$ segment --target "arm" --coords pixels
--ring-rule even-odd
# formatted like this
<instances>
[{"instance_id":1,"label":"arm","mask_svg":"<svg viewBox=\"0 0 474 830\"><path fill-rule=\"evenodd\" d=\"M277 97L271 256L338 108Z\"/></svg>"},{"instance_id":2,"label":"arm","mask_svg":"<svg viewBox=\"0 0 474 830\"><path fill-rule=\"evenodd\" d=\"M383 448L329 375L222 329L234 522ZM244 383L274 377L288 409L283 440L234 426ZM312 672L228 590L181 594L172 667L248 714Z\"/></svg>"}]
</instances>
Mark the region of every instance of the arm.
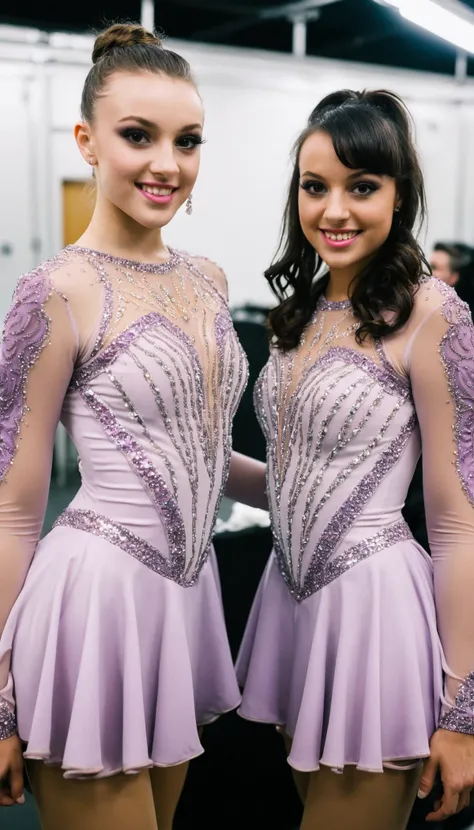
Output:
<instances>
[{"instance_id":1,"label":"arm","mask_svg":"<svg viewBox=\"0 0 474 830\"><path fill-rule=\"evenodd\" d=\"M205 257L193 257L193 261L196 266L205 273L207 277L211 279L218 291L227 302L229 297L227 277L218 264Z\"/></svg>"},{"instance_id":2,"label":"arm","mask_svg":"<svg viewBox=\"0 0 474 830\"><path fill-rule=\"evenodd\" d=\"M266 467L265 463L233 451L231 461L230 470L225 492L227 498L255 507L268 510L268 501L266 493Z\"/></svg>"},{"instance_id":3,"label":"arm","mask_svg":"<svg viewBox=\"0 0 474 830\"><path fill-rule=\"evenodd\" d=\"M5 322L0 361L0 633L22 587L40 535L47 501L55 432L75 360L76 340L65 298L56 293L45 274L37 272L20 280ZM15 733L13 685L9 670L11 656L7 651L0 660L0 743Z\"/></svg>"},{"instance_id":4,"label":"arm","mask_svg":"<svg viewBox=\"0 0 474 830\"><path fill-rule=\"evenodd\" d=\"M432 757L424 776L429 791L437 765L441 768L445 794L440 809L430 818L439 820L454 811L466 797L466 790L474 783L474 330L468 310L450 289L443 290L443 302L428 312L412 343L409 369L414 399L422 436L425 503L429 539L434 568L435 598L439 631L446 660L444 697L441 710L440 731L434 737L431 745Z\"/></svg>"}]
</instances>

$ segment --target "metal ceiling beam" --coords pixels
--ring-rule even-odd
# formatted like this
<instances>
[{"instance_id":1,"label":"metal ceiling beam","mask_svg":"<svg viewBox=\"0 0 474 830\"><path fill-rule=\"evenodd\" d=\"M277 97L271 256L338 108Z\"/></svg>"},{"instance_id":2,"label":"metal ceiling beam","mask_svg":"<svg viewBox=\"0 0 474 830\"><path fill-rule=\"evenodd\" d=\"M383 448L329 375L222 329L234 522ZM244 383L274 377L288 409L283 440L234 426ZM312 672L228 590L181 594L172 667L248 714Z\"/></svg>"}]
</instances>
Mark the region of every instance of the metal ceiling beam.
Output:
<instances>
[{"instance_id":1,"label":"metal ceiling beam","mask_svg":"<svg viewBox=\"0 0 474 830\"><path fill-rule=\"evenodd\" d=\"M242 15L240 19L221 24L192 33L192 40L205 40L209 38L223 37L270 20L285 19L289 21L315 19L322 7L335 3L341 0L300 0L294 2L258 10L251 10L251 13ZM226 11L221 7L220 11Z\"/></svg>"},{"instance_id":2,"label":"metal ceiling beam","mask_svg":"<svg viewBox=\"0 0 474 830\"><path fill-rule=\"evenodd\" d=\"M153 32L155 28L155 17L154 0L141 0L141 26L149 31Z\"/></svg>"},{"instance_id":3,"label":"metal ceiling beam","mask_svg":"<svg viewBox=\"0 0 474 830\"><path fill-rule=\"evenodd\" d=\"M385 22L374 31L370 33L358 34L348 38L331 40L326 44L319 44L318 49L318 55L322 57L326 55L331 56L342 56L354 49L360 49L397 36L396 30L392 26Z\"/></svg>"},{"instance_id":4,"label":"metal ceiling beam","mask_svg":"<svg viewBox=\"0 0 474 830\"><path fill-rule=\"evenodd\" d=\"M223 13L230 16L251 16L255 14L255 7L246 5L244 6L237 5L233 3L227 6L223 6L221 0L173 0L174 4L181 7L205 11Z\"/></svg>"}]
</instances>

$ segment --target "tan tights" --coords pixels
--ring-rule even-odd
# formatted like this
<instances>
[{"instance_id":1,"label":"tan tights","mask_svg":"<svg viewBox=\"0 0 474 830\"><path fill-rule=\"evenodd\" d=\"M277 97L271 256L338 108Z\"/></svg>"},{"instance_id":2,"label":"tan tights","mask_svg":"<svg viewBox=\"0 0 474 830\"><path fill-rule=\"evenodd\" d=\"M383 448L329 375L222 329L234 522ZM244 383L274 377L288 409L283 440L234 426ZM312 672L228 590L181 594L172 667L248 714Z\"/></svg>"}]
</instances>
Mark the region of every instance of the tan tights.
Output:
<instances>
[{"instance_id":1,"label":"tan tights","mask_svg":"<svg viewBox=\"0 0 474 830\"><path fill-rule=\"evenodd\" d=\"M353 767L346 767L342 774L336 774L326 767L321 767L319 771L310 773L301 830L372 830L406 830L411 810L415 800L422 768L403 771L387 769L382 773L369 773L360 771Z\"/></svg>"},{"instance_id":2,"label":"tan tights","mask_svg":"<svg viewBox=\"0 0 474 830\"><path fill-rule=\"evenodd\" d=\"M304 813L300 830L383 830L405 830L415 800L422 769L421 765L414 769L385 769L383 773L371 773L363 772L351 766L345 767L343 774L336 774L327 767L321 766L320 770L308 774L293 770L297 790L304 805ZM283 735L288 753L291 748L291 741Z\"/></svg>"},{"instance_id":3,"label":"tan tights","mask_svg":"<svg viewBox=\"0 0 474 830\"><path fill-rule=\"evenodd\" d=\"M65 779L60 767L48 766L39 761L27 761L27 769L32 789L38 806L42 830L172 830L173 819L186 776L188 764L164 768L155 768L131 775L120 774L100 779L78 780Z\"/></svg>"}]
</instances>

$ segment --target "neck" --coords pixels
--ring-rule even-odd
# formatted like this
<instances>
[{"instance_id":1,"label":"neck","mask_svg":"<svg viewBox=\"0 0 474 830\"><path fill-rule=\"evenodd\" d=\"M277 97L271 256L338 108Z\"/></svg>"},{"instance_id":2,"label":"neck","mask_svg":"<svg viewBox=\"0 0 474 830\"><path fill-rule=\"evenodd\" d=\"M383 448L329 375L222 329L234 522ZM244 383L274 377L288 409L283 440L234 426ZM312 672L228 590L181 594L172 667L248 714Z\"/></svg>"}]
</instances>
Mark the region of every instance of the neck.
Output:
<instances>
[{"instance_id":1,"label":"neck","mask_svg":"<svg viewBox=\"0 0 474 830\"><path fill-rule=\"evenodd\" d=\"M334 302L345 301L349 296L349 287L355 274L344 271L338 271L330 270L329 281L325 294L327 300Z\"/></svg>"},{"instance_id":2,"label":"neck","mask_svg":"<svg viewBox=\"0 0 474 830\"><path fill-rule=\"evenodd\" d=\"M163 261L169 258L169 251L163 242L160 228L151 229L143 227L110 203L102 204L98 195L97 203L90 223L83 235L77 241L77 245L104 252L117 257L138 261L149 262Z\"/></svg>"}]
</instances>

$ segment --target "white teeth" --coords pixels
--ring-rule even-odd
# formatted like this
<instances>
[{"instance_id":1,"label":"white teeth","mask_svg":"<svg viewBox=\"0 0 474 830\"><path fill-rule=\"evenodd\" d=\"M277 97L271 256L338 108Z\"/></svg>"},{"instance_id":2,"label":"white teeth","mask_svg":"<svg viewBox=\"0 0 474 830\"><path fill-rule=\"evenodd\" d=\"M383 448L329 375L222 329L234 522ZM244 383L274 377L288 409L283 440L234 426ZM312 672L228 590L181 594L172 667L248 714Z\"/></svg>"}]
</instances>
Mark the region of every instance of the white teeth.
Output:
<instances>
[{"instance_id":1,"label":"white teeth","mask_svg":"<svg viewBox=\"0 0 474 830\"><path fill-rule=\"evenodd\" d=\"M168 188L153 186L141 185L142 190L153 195L158 196L164 196L169 195L173 192L173 188Z\"/></svg>"},{"instance_id":2,"label":"white teeth","mask_svg":"<svg viewBox=\"0 0 474 830\"><path fill-rule=\"evenodd\" d=\"M345 241L354 238L357 234L357 232L343 233L333 233L325 231L327 238L333 241Z\"/></svg>"}]
</instances>

